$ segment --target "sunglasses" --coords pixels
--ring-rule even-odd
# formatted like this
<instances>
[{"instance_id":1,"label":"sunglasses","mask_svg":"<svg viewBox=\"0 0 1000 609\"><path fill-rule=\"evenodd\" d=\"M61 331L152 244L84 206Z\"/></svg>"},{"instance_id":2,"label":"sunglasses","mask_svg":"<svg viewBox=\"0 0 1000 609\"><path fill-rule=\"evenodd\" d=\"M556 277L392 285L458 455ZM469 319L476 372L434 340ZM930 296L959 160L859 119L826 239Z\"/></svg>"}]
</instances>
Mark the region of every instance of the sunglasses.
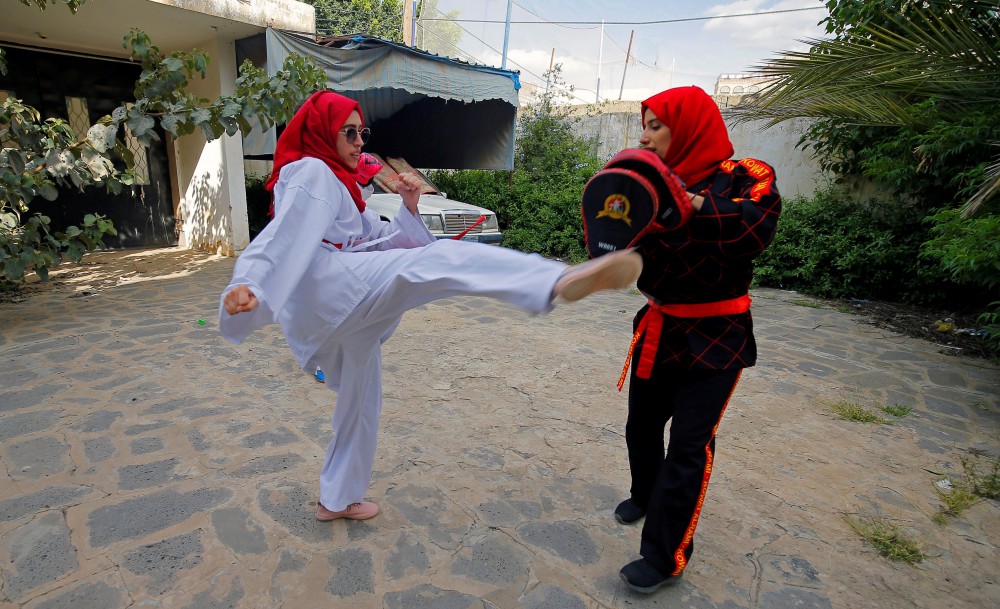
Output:
<instances>
[{"instance_id":1,"label":"sunglasses","mask_svg":"<svg viewBox=\"0 0 1000 609\"><path fill-rule=\"evenodd\" d=\"M345 134L348 144L354 144L359 136L361 137L362 144L367 144L370 138L371 132L370 128L364 128L360 130L354 127L347 127L349 128L339 130L338 133Z\"/></svg>"}]
</instances>

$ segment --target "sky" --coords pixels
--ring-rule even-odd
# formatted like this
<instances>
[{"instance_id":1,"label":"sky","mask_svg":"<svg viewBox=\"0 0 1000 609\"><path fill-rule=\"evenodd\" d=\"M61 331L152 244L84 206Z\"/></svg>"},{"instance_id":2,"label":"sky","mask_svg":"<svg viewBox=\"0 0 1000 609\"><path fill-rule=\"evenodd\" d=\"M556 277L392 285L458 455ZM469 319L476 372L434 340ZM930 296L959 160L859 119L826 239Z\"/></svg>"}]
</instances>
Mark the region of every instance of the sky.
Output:
<instances>
[{"instance_id":1,"label":"sky","mask_svg":"<svg viewBox=\"0 0 1000 609\"><path fill-rule=\"evenodd\" d=\"M760 63L784 51L800 51L809 47L801 41L827 37L819 22L828 15L823 0L739 0L721 3L704 0L514 0L511 5L511 24L507 43L506 68L519 71L522 83L545 86L544 74L552 62L561 65L563 81L575 88L573 103L592 103L599 100L640 100L672 86L696 85L711 93L720 74L744 74ZM464 33L458 47L474 61L498 67L504 66L503 48L508 0L438 0L437 9L444 14L457 9ZM722 17L718 16L791 10L808 9L760 16ZM527 25L518 21L550 22ZM647 23L679 19L673 23ZM595 22L591 25L568 22ZM627 54L632 59L626 68Z\"/></svg>"}]
</instances>

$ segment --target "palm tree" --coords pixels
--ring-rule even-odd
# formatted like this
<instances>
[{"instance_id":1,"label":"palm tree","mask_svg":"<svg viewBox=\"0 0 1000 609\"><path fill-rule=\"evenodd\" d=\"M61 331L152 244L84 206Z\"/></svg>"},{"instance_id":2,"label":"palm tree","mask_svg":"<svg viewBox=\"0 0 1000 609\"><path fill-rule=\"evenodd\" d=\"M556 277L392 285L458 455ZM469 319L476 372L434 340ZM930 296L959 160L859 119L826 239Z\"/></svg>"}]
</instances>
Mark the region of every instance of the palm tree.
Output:
<instances>
[{"instance_id":1,"label":"palm tree","mask_svg":"<svg viewBox=\"0 0 1000 609\"><path fill-rule=\"evenodd\" d=\"M908 7L904 18L898 18L885 25L864 24L833 40L810 39L811 49L806 52L786 52L756 67L761 74L773 79L772 84L733 111L737 121L764 120L771 126L796 117L832 120L848 125L929 128L927 113L913 111L918 104L932 100L935 106L934 121L957 121L974 111L997 115L996 107L1000 100L1000 23L997 16L997 3L976 0L962 3L963 12L936 7L931 3L916 3ZM1000 156L987 166L974 195L964 204L963 215L971 215L986 201L1000 194ZM969 10L983 16L979 19L968 19Z\"/></svg>"}]
</instances>

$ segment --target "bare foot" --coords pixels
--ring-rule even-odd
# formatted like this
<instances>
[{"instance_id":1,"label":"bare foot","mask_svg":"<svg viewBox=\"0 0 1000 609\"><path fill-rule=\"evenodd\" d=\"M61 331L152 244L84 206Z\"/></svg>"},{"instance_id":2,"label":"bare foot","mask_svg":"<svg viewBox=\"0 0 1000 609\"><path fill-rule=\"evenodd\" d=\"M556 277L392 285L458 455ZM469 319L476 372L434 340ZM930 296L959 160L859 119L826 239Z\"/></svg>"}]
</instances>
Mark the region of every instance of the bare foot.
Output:
<instances>
[{"instance_id":1,"label":"bare foot","mask_svg":"<svg viewBox=\"0 0 1000 609\"><path fill-rule=\"evenodd\" d=\"M553 295L567 301L579 300L597 291L609 289L621 289L632 285L638 278L642 270L642 257L632 249L610 253L569 268L564 273L557 281L553 289Z\"/></svg>"},{"instance_id":2,"label":"bare foot","mask_svg":"<svg viewBox=\"0 0 1000 609\"><path fill-rule=\"evenodd\" d=\"M346 509L336 512L331 511L326 508L319 502L317 502L316 519L322 521L330 521L342 518L357 520L366 520L371 518L378 514L379 508L376 503L368 502L358 502L350 504Z\"/></svg>"}]
</instances>

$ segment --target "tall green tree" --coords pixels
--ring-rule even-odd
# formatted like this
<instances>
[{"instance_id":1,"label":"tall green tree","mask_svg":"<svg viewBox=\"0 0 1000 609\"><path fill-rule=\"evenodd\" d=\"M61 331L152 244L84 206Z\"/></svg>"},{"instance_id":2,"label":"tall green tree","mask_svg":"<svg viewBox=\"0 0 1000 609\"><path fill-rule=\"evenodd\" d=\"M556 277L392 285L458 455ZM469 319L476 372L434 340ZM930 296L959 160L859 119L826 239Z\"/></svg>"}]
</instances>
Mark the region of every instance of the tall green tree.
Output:
<instances>
[{"instance_id":1,"label":"tall green tree","mask_svg":"<svg viewBox=\"0 0 1000 609\"><path fill-rule=\"evenodd\" d=\"M1000 29L995 2L926 0L830 0L827 30L836 36L831 40L814 40L807 52L786 52L758 67L761 73L775 81L749 105L735 110L739 119L766 119L772 124L798 117L818 118L808 138L825 168L842 174L863 174L914 200L925 209L967 201L969 213L1000 193L996 143L1000 138L1000 115L995 108L1000 96Z\"/></svg>"},{"instance_id":2,"label":"tall green tree","mask_svg":"<svg viewBox=\"0 0 1000 609\"><path fill-rule=\"evenodd\" d=\"M460 16L461 12L458 8L445 13L438 9L438 0L423 0L419 3L415 47L440 55L459 58L468 61L476 61L459 49L459 43L464 33L463 28L453 21Z\"/></svg>"},{"instance_id":3,"label":"tall green tree","mask_svg":"<svg viewBox=\"0 0 1000 609\"><path fill-rule=\"evenodd\" d=\"M354 34L362 34L381 38L399 43L403 41L402 31L403 19L403 0L303 0L315 7L316 12L317 36L338 36Z\"/></svg>"},{"instance_id":4,"label":"tall green tree","mask_svg":"<svg viewBox=\"0 0 1000 609\"><path fill-rule=\"evenodd\" d=\"M248 61L241 66L234 93L211 101L186 91L189 80L206 77L209 56L202 51L162 53L143 32L134 29L124 37L123 46L142 67L133 102L123 104L81 134L75 133L66 120L51 118L43 120L39 112L16 98L7 98L0 107L0 249L0 281L19 281L32 270L45 280L49 270L65 259L76 261L85 253L99 247L103 235L115 233L109 220L81 210L82 226L70 226L64 231L53 231L49 217L29 212L35 196L54 201L62 188L101 188L116 194L135 184L132 156L121 137L125 127L144 146L158 139L157 126L175 138L198 131L209 141L228 135L250 132L252 118L266 127L290 119L299 103L315 90L325 86L325 73L311 61L297 55L290 56L278 73L271 77ZM47 7L45 0L20 0L27 6ZM73 13L84 0L63 0ZM0 73L6 73L6 62L0 52Z\"/></svg>"},{"instance_id":5,"label":"tall green tree","mask_svg":"<svg viewBox=\"0 0 1000 609\"><path fill-rule=\"evenodd\" d=\"M995 214L1000 196L1000 111L1000 18L996 1L966 0L829 0L830 17L824 21L831 40L813 40L807 52L785 52L757 67L775 82L736 112L738 120L765 119L770 125L801 116L817 120L803 142L814 149L824 167L843 176L863 174L898 197L891 212L924 221L924 244L911 255L935 260L955 282L975 285L995 297L1000 280L1000 242ZM1000 318L998 301L992 318ZM913 235L898 235L900 242Z\"/></svg>"}]
</instances>

